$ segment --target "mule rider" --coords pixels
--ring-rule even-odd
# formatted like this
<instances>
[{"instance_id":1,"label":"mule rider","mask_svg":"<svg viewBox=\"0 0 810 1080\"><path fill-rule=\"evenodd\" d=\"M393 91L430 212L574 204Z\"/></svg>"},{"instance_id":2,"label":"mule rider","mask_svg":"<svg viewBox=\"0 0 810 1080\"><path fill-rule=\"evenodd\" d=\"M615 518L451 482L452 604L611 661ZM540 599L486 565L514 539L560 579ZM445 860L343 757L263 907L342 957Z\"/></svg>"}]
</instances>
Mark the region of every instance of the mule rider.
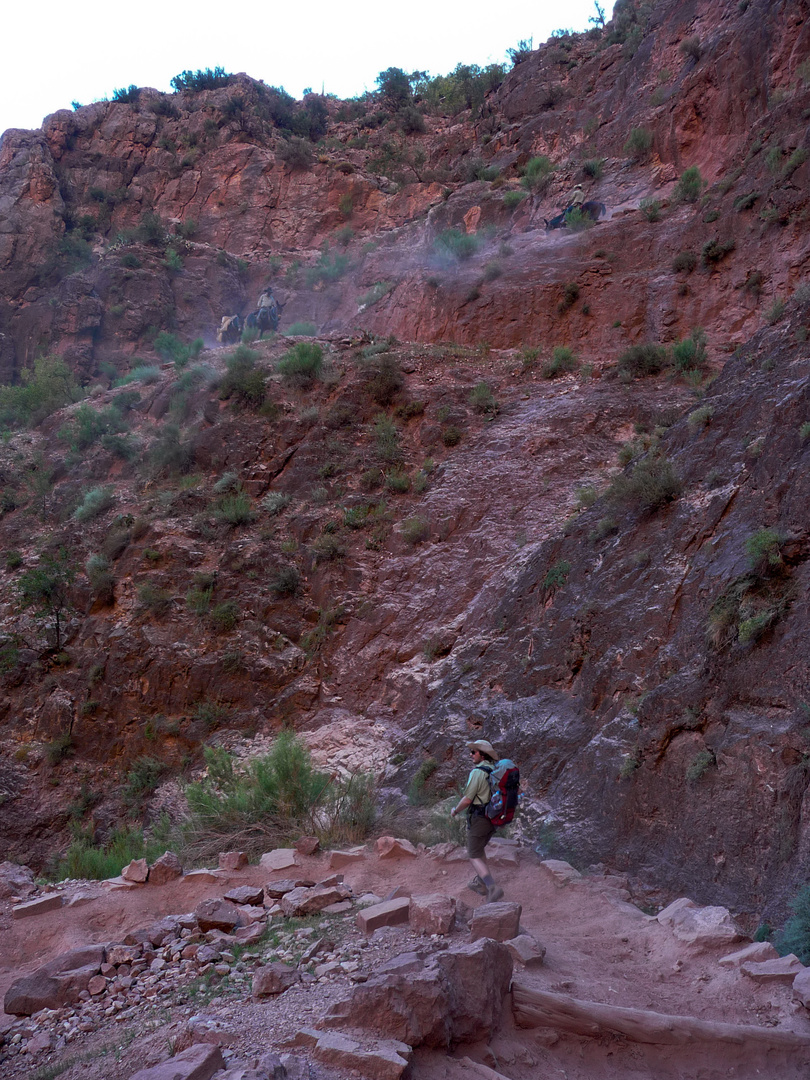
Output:
<instances>
[{"instance_id":1,"label":"mule rider","mask_svg":"<svg viewBox=\"0 0 810 1080\"><path fill-rule=\"evenodd\" d=\"M268 313L274 320L278 315L278 304L273 294L272 289L268 286L263 291L260 296L258 301L257 310L260 311L265 308L268 309Z\"/></svg>"},{"instance_id":2,"label":"mule rider","mask_svg":"<svg viewBox=\"0 0 810 1080\"><path fill-rule=\"evenodd\" d=\"M581 184L577 184L570 193L568 197L564 212L566 216L575 209L579 211L584 201L584 192Z\"/></svg>"}]
</instances>

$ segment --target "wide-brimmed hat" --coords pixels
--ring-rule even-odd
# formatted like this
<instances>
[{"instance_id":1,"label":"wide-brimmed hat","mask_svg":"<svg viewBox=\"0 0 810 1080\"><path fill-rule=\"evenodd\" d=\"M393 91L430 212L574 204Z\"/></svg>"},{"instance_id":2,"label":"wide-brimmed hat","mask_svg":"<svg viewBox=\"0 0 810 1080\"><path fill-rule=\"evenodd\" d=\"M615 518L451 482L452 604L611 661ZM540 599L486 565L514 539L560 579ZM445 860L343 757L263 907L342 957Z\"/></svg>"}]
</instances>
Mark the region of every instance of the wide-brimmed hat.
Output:
<instances>
[{"instance_id":1,"label":"wide-brimmed hat","mask_svg":"<svg viewBox=\"0 0 810 1080\"><path fill-rule=\"evenodd\" d=\"M497 754L491 743L486 740L477 740L467 744L467 748L471 750L478 750L485 756L494 761L497 760L498 755Z\"/></svg>"}]
</instances>

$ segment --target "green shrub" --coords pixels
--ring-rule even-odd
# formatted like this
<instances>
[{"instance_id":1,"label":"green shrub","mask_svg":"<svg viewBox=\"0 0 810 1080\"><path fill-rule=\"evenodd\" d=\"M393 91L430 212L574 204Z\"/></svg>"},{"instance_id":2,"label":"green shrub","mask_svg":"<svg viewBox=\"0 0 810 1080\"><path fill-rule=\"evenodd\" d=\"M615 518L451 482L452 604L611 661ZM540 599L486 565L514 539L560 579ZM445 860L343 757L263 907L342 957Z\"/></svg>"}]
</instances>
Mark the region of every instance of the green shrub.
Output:
<instances>
[{"instance_id":1,"label":"green shrub","mask_svg":"<svg viewBox=\"0 0 810 1080\"><path fill-rule=\"evenodd\" d=\"M708 361L706 349L707 338L704 331L700 328L694 328L690 336L675 343L672 350L673 366L676 372L680 374L701 370Z\"/></svg>"},{"instance_id":2,"label":"green shrub","mask_svg":"<svg viewBox=\"0 0 810 1080\"><path fill-rule=\"evenodd\" d=\"M558 305L558 312L563 313L575 304L580 294L580 286L575 282L569 282L565 284L563 291L563 297L561 301Z\"/></svg>"},{"instance_id":3,"label":"green shrub","mask_svg":"<svg viewBox=\"0 0 810 1080\"><path fill-rule=\"evenodd\" d=\"M213 592L213 586L206 587L196 586L186 592L186 607L194 614L201 617L207 615L210 609Z\"/></svg>"},{"instance_id":4,"label":"green shrub","mask_svg":"<svg viewBox=\"0 0 810 1080\"><path fill-rule=\"evenodd\" d=\"M799 431L799 435L802 441L807 441L810 437L810 422L804 422L800 427Z\"/></svg>"},{"instance_id":5,"label":"green shrub","mask_svg":"<svg viewBox=\"0 0 810 1080\"><path fill-rule=\"evenodd\" d=\"M358 303L359 310L362 311L378 302L394 288L394 283L390 281L379 281L373 285L370 289L359 298Z\"/></svg>"},{"instance_id":6,"label":"green shrub","mask_svg":"<svg viewBox=\"0 0 810 1080\"><path fill-rule=\"evenodd\" d=\"M291 498L290 494L274 491L264 497L261 504L264 510L272 516L279 515L291 502Z\"/></svg>"},{"instance_id":7,"label":"green shrub","mask_svg":"<svg viewBox=\"0 0 810 1080\"><path fill-rule=\"evenodd\" d=\"M513 209L522 203L528 196L528 191L510 190L503 195L503 204L509 209Z\"/></svg>"},{"instance_id":8,"label":"green shrub","mask_svg":"<svg viewBox=\"0 0 810 1080\"><path fill-rule=\"evenodd\" d=\"M470 404L475 411L485 415L491 415L497 413L499 406L494 396L490 387L486 382L482 381L477 384L470 392L468 396L468 400Z\"/></svg>"},{"instance_id":9,"label":"green shrub","mask_svg":"<svg viewBox=\"0 0 810 1080\"><path fill-rule=\"evenodd\" d=\"M299 591L301 583L300 574L294 566L282 566L278 571L271 583L271 589L278 596L293 596Z\"/></svg>"},{"instance_id":10,"label":"green shrub","mask_svg":"<svg viewBox=\"0 0 810 1080\"><path fill-rule=\"evenodd\" d=\"M155 338L153 345L155 350L164 361L173 361L178 369L185 367L189 360L197 358L204 347L204 342L202 338L198 338L189 344L184 344L180 338L173 334L162 330Z\"/></svg>"},{"instance_id":11,"label":"green shrub","mask_svg":"<svg viewBox=\"0 0 810 1080\"><path fill-rule=\"evenodd\" d=\"M94 845L91 834L79 831L74 837L63 859L59 863L56 878L65 879L102 880L120 875L121 869L134 859L145 858L152 862L165 851L165 838L146 842L142 830L132 827L116 830L106 842L100 845Z\"/></svg>"},{"instance_id":12,"label":"green shrub","mask_svg":"<svg viewBox=\"0 0 810 1080\"><path fill-rule=\"evenodd\" d=\"M446 258L463 261L472 257L477 251L480 245L480 240L477 235L465 232L457 228L449 228L440 233L434 242L434 247L438 254Z\"/></svg>"},{"instance_id":13,"label":"green shrub","mask_svg":"<svg viewBox=\"0 0 810 1080\"><path fill-rule=\"evenodd\" d=\"M554 165L546 155L540 155L530 159L526 165L521 178L521 183L526 190L536 194L540 194L545 191L549 184L554 170Z\"/></svg>"},{"instance_id":14,"label":"green shrub","mask_svg":"<svg viewBox=\"0 0 810 1080\"><path fill-rule=\"evenodd\" d=\"M220 384L219 393L222 399L232 398L242 407L257 409L264 403L266 377L256 365L261 354L244 344L240 344L228 359L226 372Z\"/></svg>"},{"instance_id":15,"label":"green shrub","mask_svg":"<svg viewBox=\"0 0 810 1080\"><path fill-rule=\"evenodd\" d=\"M285 384L302 388L306 388L321 375L323 364L323 353L321 348L317 343L299 342L278 362L278 370Z\"/></svg>"},{"instance_id":16,"label":"green shrub","mask_svg":"<svg viewBox=\"0 0 810 1080\"><path fill-rule=\"evenodd\" d=\"M414 517L406 518L402 523L400 529L403 540L411 546L415 546L427 540L430 535L430 523L422 517Z\"/></svg>"},{"instance_id":17,"label":"green shrub","mask_svg":"<svg viewBox=\"0 0 810 1080\"><path fill-rule=\"evenodd\" d=\"M152 582L148 581L138 587L137 592L138 600L142 608L150 614L158 618L163 617L170 609L173 598L171 592L156 585Z\"/></svg>"},{"instance_id":18,"label":"green shrub","mask_svg":"<svg viewBox=\"0 0 810 1080\"><path fill-rule=\"evenodd\" d=\"M551 379L563 374L575 372L579 366L579 361L571 349L565 346L558 346L553 349L551 358L543 363L541 370L542 378Z\"/></svg>"},{"instance_id":19,"label":"green shrub","mask_svg":"<svg viewBox=\"0 0 810 1080\"><path fill-rule=\"evenodd\" d=\"M139 807L148 796L154 793L160 783L160 779L166 768L164 763L152 757L144 755L136 758L127 774L127 782L124 791L124 802L131 807Z\"/></svg>"},{"instance_id":20,"label":"green shrub","mask_svg":"<svg viewBox=\"0 0 810 1080\"><path fill-rule=\"evenodd\" d=\"M756 574L763 577L784 567L781 550L785 540L784 536L776 530L769 528L763 528L749 536L745 542L745 551L751 570Z\"/></svg>"},{"instance_id":21,"label":"green shrub","mask_svg":"<svg viewBox=\"0 0 810 1080\"><path fill-rule=\"evenodd\" d=\"M312 267L306 268L305 279L307 287L312 288L321 283L327 283L339 280L350 268L350 256L346 253L336 253L331 256L328 242L324 241L318 261Z\"/></svg>"},{"instance_id":22,"label":"green shrub","mask_svg":"<svg viewBox=\"0 0 810 1080\"><path fill-rule=\"evenodd\" d=\"M653 223L658 222L661 218L661 205L659 201L653 198L645 198L640 201L639 208L643 215L648 222Z\"/></svg>"},{"instance_id":23,"label":"green shrub","mask_svg":"<svg viewBox=\"0 0 810 1080\"><path fill-rule=\"evenodd\" d=\"M544 577L541 587L545 594L549 594L564 586L571 569L571 564L564 560L557 560L549 569Z\"/></svg>"},{"instance_id":24,"label":"green shrub","mask_svg":"<svg viewBox=\"0 0 810 1080\"><path fill-rule=\"evenodd\" d=\"M657 374L666 366L667 360L666 348L651 342L632 346L623 352L618 358L617 365L620 373L625 373L632 377L643 377Z\"/></svg>"},{"instance_id":25,"label":"green shrub","mask_svg":"<svg viewBox=\"0 0 810 1080\"><path fill-rule=\"evenodd\" d=\"M716 237L704 243L701 253L702 262L706 266L714 266L736 248L736 241L731 237L724 238Z\"/></svg>"},{"instance_id":26,"label":"green shrub","mask_svg":"<svg viewBox=\"0 0 810 1080\"><path fill-rule=\"evenodd\" d=\"M54 766L58 764L74 752L74 741L71 732L67 731L57 735L46 743L44 747L46 759L50 765Z\"/></svg>"},{"instance_id":27,"label":"green shrub","mask_svg":"<svg viewBox=\"0 0 810 1080\"><path fill-rule=\"evenodd\" d=\"M5 566L6 570L11 571L15 570L22 566L24 561L20 552L16 550L10 550L5 553Z\"/></svg>"},{"instance_id":28,"label":"green shrub","mask_svg":"<svg viewBox=\"0 0 810 1080\"><path fill-rule=\"evenodd\" d=\"M390 355L384 354L373 356L363 364L364 381L366 390L377 404L383 407L390 406L404 385L404 377L398 361Z\"/></svg>"},{"instance_id":29,"label":"green shrub","mask_svg":"<svg viewBox=\"0 0 810 1080\"><path fill-rule=\"evenodd\" d=\"M115 580L109 559L103 554L99 553L90 556L86 561L85 570L95 599L104 604L111 604L114 599L114 590Z\"/></svg>"},{"instance_id":30,"label":"green shrub","mask_svg":"<svg viewBox=\"0 0 810 1080\"><path fill-rule=\"evenodd\" d=\"M45 356L35 359L33 368L22 368L19 385L0 385L0 426L5 427L38 424L46 417L65 405L78 400L82 395L70 369L59 356Z\"/></svg>"},{"instance_id":31,"label":"green shrub","mask_svg":"<svg viewBox=\"0 0 810 1080\"><path fill-rule=\"evenodd\" d=\"M125 426L117 400L111 407L99 411L94 409L87 402L82 402L65 425L58 433L59 438L68 442L72 450L86 450L105 435L119 433Z\"/></svg>"},{"instance_id":32,"label":"green shrub","mask_svg":"<svg viewBox=\"0 0 810 1080\"><path fill-rule=\"evenodd\" d=\"M697 166L691 166L682 173L675 188L673 197L677 201L687 203L695 203L699 199L705 184Z\"/></svg>"},{"instance_id":33,"label":"green shrub","mask_svg":"<svg viewBox=\"0 0 810 1080\"><path fill-rule=\"evenodd\" d=\"M701 45L698 35L691 35L683 40L680 44L679 48L684 57L698 62L701 56Z\"/></svg>"},{"instance_id":34,"label":"green shrub","mask_svg":"<svg viewBox=\"0 0 810 1080\"><path fill-rule=\"evenodd\" d=\"M407 472L400 469L394 468L387 473L385 477L385 488L390 491L397 494L405 494L411 489L411 479Z\"/></svg>"},{"instance_id":35,"label":"green shrub","mask_svg":"<svg viewBox=\"0 0 810 1080\"><path fill-rule=\"evenodd\" d=\"M793 914L788 918L782 931L776 937L774 944L781 957L791 953L795 954L802 964L810 965L810 885L803 885L790 904L790 908Z\"/></svg>"},{"instance_id":36,"label":"green shrub","mask_svg":"<svg viewBox=\"0 0 810 1080\"><path fill-rule=\"evenodd\" d=\"M715 754L710 750L701 750L696 755L686 772L686 780L691 783L697 782L710 769L717 766Z\"/></svg>"},{"instance_id":37,"label":"green shrub","mask_svg":"<svg viewBox=\"0 0 810 1080\"><path fill-rule=\"evenodd\" d=\"M148 455L151 468L156 475L186 474L190 471L194 458L193 448L190 442L183 439L182 434L178 426L174 424L166 424L151 447Z\"/></svg>"},{"instance_id":38,"label":"green shrub","mask_svg":"<svg viewBox=\"0 0 810 1080\"><path fill-rule=\"evenodd\" d=\"M399 442L399 433L395 424L384 414L380 414L375 418L374 427L374 435L378 457L384 462L391 464L398 463L402 458L402 452Z\"/></svg>"},{"instance_id":39,"label":"green shrub","mask_svg":"<svg viewBox=\"0 0 810 1080\"><path fill-rule=\"evenodd\" d=\"M632 128L627 140L623 148L626 155L634 160L640 161L646 158L651 149L653 141L652 133L647 129L640 127Z\"/></svg>"},{"instance_id":40,"label":"green shrub","mask_svg":"<svg viewBox=\"0 0 810 1080\"><path fill-rule=\"evenodd\" d=\"M250 498L244 491L239 492L223 497L215 508L214 515L219 522L235 527L251 523L255 517Z\"/></svg>"},{"instance_id":41,"label":"green shrub","mask_svg":"<svg viewBox=\"0 0 810 1080\"><path fill-rule=\"evenodd\" d=\"M785 311L786 303L784 299L778 298L775 299L765 315L766 322L770 325L773 325L780 320Z\"/></svg>"},{"instance_id":42,"label":"green shrub","mask_svg":"<svg viewBox=\"0 0 810 1080\"><path fill-rule=\"evenodd\" d=\"M459 444L462 438L463 432L457 425L447 425L442 430L441 438L444 445L449 448Z\"/></svg>"},{"instance_id":43,"label":"green shrub","mask_svg":"<svg viewBox=\"0 0 810 1080\"><path fill-rule=\"evenodd\" d=\"M585 161L582 167L585 174L589 177L596 180L600 179L603 174L605 158L593 158Z\"/></svg>"},{"instance_id":44,"label":"green shrub","mask_svg":"<svg viewBox=\"0 0 810 1080\"><path fill-rule=\"evenodd\" d=\"M689 414L688 421L689 430L693 432L705 427L709 422L714 414L714 407L708 404L704 404Z\"/></svg>"},{"instance_id":45,"label":"green shrub","mask_svg":"<svg viewBox=\"0 0 810 1080\"><path fill-rule=\"evenodd\" d=\"M435 792L431 792L429 782L439 768L439 763L435 758L429 757L420 764L409 785L408 792L408 802L414 806L423 806L435 800Z\"/></svg>"},{"instance_id":46,"label":"green shrub","mask_svg":"<svg viewBox=\"0 0 810 1080\"><path fill-rule=\"evenodd\" d=\"M99 516L111 507L115 501L114 490L110 488L96 487L86 492L81 503L73 513L73 519L83 523Z\"/></svg>"},{"instance_id":47,"label":"green shrub","mask_svg":"<svg viewBox=\"0 0 810 1080\"><path fill-rule=\"evenodd\" d=\"M677 273L680 272L691 273L696 268L698 261L698 257L694 252L688 251L681 251L674 258L672 264L672 270Z\"/></svg>"},{"instance_id":48,"label":"green shrub","mask_svg":"<svg viewBox=\"0 0 810 1080\"><path fill-rule=\"evenodd\" d=\"M237 601L233 599L229 599L221 602L212 607L209 614L209 620L216 631L225 633L234 629L238 622L240 617L240 609Z\"/></svg>"},{"instance_id":49,"label":"green shrub","mask_svg":"<svg viewBox=\"0 0 810 1080\"><path fill-rule=\"evenodd\" d=\"M195 72L188 70L183 71L171 79L171 85L174 91L178 92L187 91L198 92L206 90L210 90L229 85L234 76L228 74L220 65L213 68L199 69Z\"/></svg>"},{"instance_id":50,"label":"green shrub","mask_svg":"<svg viewBox=\"0 0 810 1080\"><path fill-rule=\"evenodd\" d=\"M133 382L141 382L147 385L156 383L160 378L160 369L153 365L138 365L127 374L117 381L115 385L120 386L129 384Z\"/></svg>"},{"instance_id":51,"label":"green shrub","mask_svg":"<svg viewBox=\"0 0 810 1080\"><path fill-rule=\"evenodd\" d=\"M588 214L584 212L578 207L574 207L573 209L569 210L566 216L565 223L568 231L576 233L587 230L593 227L595 223L592 217Z\"/></svg>"},{"instance_id":52,"label":"green shrub","mask_svg":"<svg viewBox=\"0 0 810 1080\"><path fill-rule=\"evenodd\" d=\"M651 453L636 464L629 474L624 473L614 478L608 490L608 497L616 501L622 502L644 513L652 513L678 497L682 490L682 484L673 466L665 456Z\"/></svg>"},{"instance_id":53,"label":"green shrub","mask_svg":"<svg viewBox=\"0 0 810 1080\"><path fill-rule=\"evenodd\" d=\"M287 329L286 336L315 336L318 331L314 323L303 321L294 323Z\"/></svg>"}]
</instances>

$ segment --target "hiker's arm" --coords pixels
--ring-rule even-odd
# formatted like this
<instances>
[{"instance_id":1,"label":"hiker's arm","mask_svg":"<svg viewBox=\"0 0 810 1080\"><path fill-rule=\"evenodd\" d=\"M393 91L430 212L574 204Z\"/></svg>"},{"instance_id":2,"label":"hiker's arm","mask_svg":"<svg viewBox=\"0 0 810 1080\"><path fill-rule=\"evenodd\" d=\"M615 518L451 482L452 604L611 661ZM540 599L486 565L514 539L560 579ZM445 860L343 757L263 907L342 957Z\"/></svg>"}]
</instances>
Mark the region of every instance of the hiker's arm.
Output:
<instances>
[{"instance_id":1,"label":"hiker's arm","mask_svg":"<svg viewBox=\"0 0 810 1080\"><path fill-rule=\"evenodd\" d=\"M460 812L472 804L473 799L465 795L460 801L457 806L452 809L449 816L454 817Z\"/></svg>"}]
</instances>

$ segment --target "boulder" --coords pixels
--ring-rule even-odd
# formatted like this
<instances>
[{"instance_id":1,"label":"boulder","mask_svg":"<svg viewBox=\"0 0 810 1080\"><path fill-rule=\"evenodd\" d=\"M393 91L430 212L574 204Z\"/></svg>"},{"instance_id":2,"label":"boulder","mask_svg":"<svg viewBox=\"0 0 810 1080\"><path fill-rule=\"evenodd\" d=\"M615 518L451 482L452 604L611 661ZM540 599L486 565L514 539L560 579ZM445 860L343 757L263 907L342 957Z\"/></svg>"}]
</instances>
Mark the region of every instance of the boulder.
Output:
<instances>
[{"instance_id":1,"label":"boulder","mask_svg":"<svg viewBox=\"0 0 810 1080\"><path fill-rule=\"evenodd\" d=\"M263 904L264 896L264 889L260 886L241 886L225 892L224 899L239 905L258 905Z\"/></svg>"},{"instance_id":2,"label":"boulder","mask_svg":"<svg viewBox=\"0 0 810 1080\"><path fill-rule=\"evenodd\" d=\"M680 940L696 947L709 949L728 945L742 938L742 934L726 908L717 906L699 907L687 898L680 898L659 913L657 919L663 925L669 926L675 936Z\"/></svg>"},{"instance_id":3,"label":"boulder","mask_svg":"<svg viewBox=\"0 0 810 1080\"><path fill-rule=\"evenodd\" d=\"M512 958L506 945L488 938L483 938L470 943L457 946L439 954L437 963L447 989L449 1000L449 1022L451 1042L475 1042L491 1036L499 1026L504 1000L509 990L513 968Z\"/></svg>"},{"instance_id":4,"label":"boulder","mask_svg":"<svg viewBox=\"0 0 810 1080\"><path fill-rule=\"evenodd\" d=\"M148 876L149 885L163 885L183 876L183 868L178 856L173 852L167 851L149 867Z\"/></svg>"},{"instance_id":5,"label":"boulder","mask_svg":"<svg viewBox=\"0 0 810 1080\"><path fill-rule=\"evenodd\" d=\"M283 895L280 902L284 914L288 916L295 916L316 913L331 905L346 899L350 892L344 885L328 886L321 886L317 885L311 888L299 887L288 892Z\"/></svg>"},{"instance_id":6,"label":"boulder","mask_svg":"<svg viewBox=\"0 0 810 1080\"><path fill-rule=\"evenodd\" d=\"M366 934L370 934L381 927L386 926L393 926L408 922L409 914L410 900L407 896L368 907L358 912L355 922L358 928Z\"/></svg>"},{"instance_id":7,"label":"boulder","mask_svg":"<svg viewBox=\"0 0 810 1080\"><path fill-rule=\"evenodd\" d=\"M252 994L254 999L278 995L284 992L300 980L299 972L288 965L280 962L274 962L257 969L254 975L252 987Z\"/></svg>"},{"instance_id":8,"label":"boulder","mask_svg":"<svg viewBox=\"0 0 810 1080\"><path fill-rule=\"evenodd\" d=\"M759 962L771 960L778 958L778 954L773 945L768 942L755 942L719 959L718 963L725 966L738 967L745 962Z\"/></svg>"},{"instance_id":9,"label":"boulder","mask_svg":"<svg viewBox=\"0 0 810 1080\"><path fill-rule=\"evenodd\" d=\"M95 975L88 981L87 990L91 996L97 996L105 992L109 981L102 975Z\"/></svg>"},{"instance_id":10,"label":"boulder","mask_svg":"<svg viewBox=\"0 0 810 1080\"><path fill-rule=\"evenodd\" d=\"M497 847L493 848L490 844L487 849L487 858L488 862L493 862L501 866L517 866L519 861L518 852L516 848L510 847Z\"/></svg>"},{"instance_id":11,"label":"boulder","mask_svg":"<svg viewBox=\"0 0 810 1080\"><path fill-rule=\"evenodd\" d=\"M295 849L276 849L261 856L260 864L265 870L276 871L288 869L297 865Z\"/></svg>"},{"instance_id":12,"label":"boulder","mask_svg":"<svg viewBox=\"0 0 810 1080\"><path fill-rule=\"evenodd\" d=\"M581 878L580 872L563 860L548 859L541 862L540 865L550 879L559 886L563 887Z\"/></svg>"},{"instance_id":13,"label":"boulder","mask_svg":"<svg viewBox=\"0 0 810 1080\"><path fill-rule=\"evenodd\" d=\"M5 1013L21 1016L30 1016L44 1008L55 1009L76 1003L81 993L87 990L91 979L99 974L105 955L103 946L89 946L60 955L30 975L16 981L7 991L4 1001Z\"/></svg>"},{"instance_id":14,"label":"boulder","mask_svg":"<svg viewBox=\"0 0 810 1080\"><path fill-rule=\"evenodd\" d=\"M48 911L57 909L63 906L63 897L61 893L49 893L34 899L12 906L12 918L21 919L41 914Z\"/></svg>"},{"instance_id":15,"label":"boulder","mask_svg":"<svg viewBox=\"0 0 810 1080\"><path fill-rule=\"evenodd\" d=\"M361 846L350 849L341 851L332 851L329 862L330 869L336 869L362 861L366 855L366 851L365 847Z\"/></svg>"},{"instance_id":16,"label":"boulder","mask_svg":"<svg viewBox=\"0 0 810 1080\"><path fill-rule=\"evenodd\" d=\"M412 896L410 901L409 920L411 928L415 933L438 934L445 935L451 932L455 919L455 912L456 904L454 899L438 893L432 893Z\"/></svg>"},{"instance_id":17,"label":"boulder","mask_svg":"<svg viewBox=\"0 0 810 1080\"><path fill-rule=\"evenodd\" d=\"M805 969L796 956L793 953L774 959L757 962L743 962L740 966L741 972L757 982L763 983L784 982L792 985L797 975Z\"/></svg>"},{"instance_id":18,"label":"boulder","mask_svg":"<svg viewBox=\"0 0 810 1080\"><path fill-rule=\"evenodd\" d=\"M135 884L142 884L146 883L149 874L149 870L146 858L135 859L122 869L121 876L125 881Z\"/></svg>"},{"instance_id":19,"label":"boulder","mask_svg":"<svg viewBox=\"0 0 810 1080\"><path fill-rule=\"evenodd\" d=\"M0 865L0 898L5 899L15 896L19 898L31 895L36 891L33 871L28 867L4 860Z\"/></svg>"},{"instance_id":20,"label":"boulder","mask_svg":"<svg viewBox=\"0 0 810 1080\"><path fill-rule=\"evenodd\" d=\"M310 856L316 853L320 847L320 843L317 837L308 836L299 838L294 845L296 851L305 856Z\"/></svg>"},{"instance_id":21,"label":"boulder","mask_svg":"<svg viewBox=\"0 0 810 1080\"><path fill-rule=\"evenodd\" d=\"M141 1070L131 1076L130 1080L208 1080L219 1070L224 1068L225 1062L218 1047L207 1043L198 1043L180 1052L170 1059L154 1067Z\"/></svg>"},{"instance_id":22,"label":"boulder","mask_svg":"<svg viewBox=\"0 0 810 1080\"><path fill-rule=\"evenodd\" d=\"M362 1044L356 1040L336 1032L313 1032L315 1039L310 1043L312 1056L325 1064L340 1070L355 1071L372 1080L399 1080L408 1066L412 1050L410 1046L396 1040L365 1039Z\"/></svg>"},{"instance_id":23,"label":"boulder","mask_svg":"<svg viewBox=\"0 0 810 1080\"><path fill-rule=\"evenodd\" d=\"M219 930L229 934L240 925L240 918L239 911L236 905L226 900L213 898L202 901L195 909L194 915L200 929L204 932L211 930Z\"/></svg>"},{"instance_id":24,"label":"boulder","mask_svg":"<svg viewBox=\"0 0 810 1080\"><path fill-rule=\"evenodd\" d=\"M412 843L404 839L399 839L388 836L378 837L375 843L375 852L379 858L398 858L405 857L414 858L418 856L418 852Z\"/></svg>"},{"instance_id":25,"label":"boulder","mask_svg":"<svg viewBox=\"0 0 810 1080\"><path fill-rule=\"evenodd\" d=\"M248 858L246 853L241 851L232 851L220 853L218 857L218 869L233 872L239 871L248 865Z\"/></svg>"},{"instance_id":26,"label":"boulder","mask_svg":"<svg viewBox=\"0 0 810 1080\"><path fill-rule=\"evenodd\" d=\"M504 942L512 957L513 961L527 967L536 967L542 965L547 949L530 934L521 934Z\"/></svg>"},{"instance_id":27,"label":"boulder","mask_svg":"<svg viewBox=\"0 0 810 1080\"><path fill-rule=\"evenodd\" d=\"M793 998L800 1003L806 1008L810 1008L810 968L804 966L796 975L792 984L793 994Z\"/></svg>"},{"instance_id":28,"label":"boulder","mask_svg":"<svg viewBox=\"0 0 810 1080\"><path fill-rule=\"evenodd\" d=\"M472 942L482 938L489 938L499 942L504 942L518 936L520 931L520 919L522 912L521 904L503 901L494 903L481 905L474 911L471 922L470 933Z\"/></svg>"},{"instance_id":29,"label":"boulder","mask_svg":"<svg viewBox=\"0 0 810 1080\"><path fill-rule=\"evenodd\" d=\"M250 925L238 928L233 935L235 941L242 945L251 945L256 943L263 937L265 930L265 923L260 921L254 921Z\"/></svg>"}]
</instances>

